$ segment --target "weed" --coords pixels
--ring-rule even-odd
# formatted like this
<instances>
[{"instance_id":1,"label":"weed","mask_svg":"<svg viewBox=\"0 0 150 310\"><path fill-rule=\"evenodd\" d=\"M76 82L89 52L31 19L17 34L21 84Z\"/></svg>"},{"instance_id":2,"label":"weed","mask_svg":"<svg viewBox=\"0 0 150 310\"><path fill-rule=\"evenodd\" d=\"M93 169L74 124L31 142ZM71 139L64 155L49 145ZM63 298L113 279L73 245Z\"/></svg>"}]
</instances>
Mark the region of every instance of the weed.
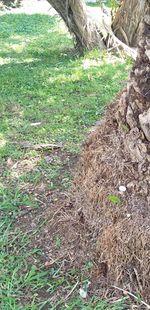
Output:
<instances>
[{"instance_id":1,"label":"weed","mask_svg":"<svg viewBox=\"0 0 150 310\"><path fill-rule=\"evenodd\" d=\"M109 194L108 199L111 203L115 205L116 204L121 204L121 200L118 196L114 195L110 195Z\"/></svg>"}]
</instances>

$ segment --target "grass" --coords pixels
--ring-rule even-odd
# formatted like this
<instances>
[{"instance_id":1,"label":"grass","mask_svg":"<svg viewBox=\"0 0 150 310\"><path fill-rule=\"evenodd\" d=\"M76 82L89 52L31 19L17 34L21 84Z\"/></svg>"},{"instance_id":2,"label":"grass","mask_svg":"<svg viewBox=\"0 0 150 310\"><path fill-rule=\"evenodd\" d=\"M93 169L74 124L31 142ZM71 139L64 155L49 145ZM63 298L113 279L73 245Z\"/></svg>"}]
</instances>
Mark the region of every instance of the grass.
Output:
<instances>
[{"instance_id":1,"label":"grass","mask_svg":"<svg viewBox=\"0 0 150 310\"><path fill-rule=\"evenodd\" d=\"M104 5L112 9L117 9L118 7L118 1L116 0L98 0L95 2L87 2L87 5L93 7L102 6Z\"/></svg>"},{"instance_id":2,"label":"grass","mask_svg":"<svg viewBox=\"0 0 150 310\"><path fill-rule=\"evenodd\" d=\"M1 207L0 232L0 242L1 246L0 263L1 267L0 276L0 297L2 310L57 309L66 309L61 300L51 304L50 300L60 287L67 291L71 289L74 284L69 275L63 276L59 273L59 266L45 270L41 260L41 249L31 248L31 238L37 234L37 228L24 232L17 224L18 219L24 209L40 209L40 203L35 197L33 188L45 182L50 190L58 188L67 189L70 185L71 177L65 165L67 156L76 156L79 152L80 146L91 127L102 115L106 105L123 85L122 81L126 79L129 67L127 62L112 55L108 56L105 52L101 53L97 50L87 53L83 57L79 58L73 54L72 40L58 19L43 15L8 14L0 16L1 21L0 44L0 94L0 169L1 173L0 182L0 203ZM67 309L113 309L123 309L120 305L109 306L104 302L93 297L87 302L82 301L77 290L74 297L67 300ZM62 152L65 156L65 160L57 153L41 152L30 150L26 151L19 146L19 142L27 141L33 143L62 143L64 147ZM38 229L38 234L44 224L41 218ZM59 249L60 241L56 235L56 244ZM52 276L57 272L57 278ZM33 265L33 257L36 263Z\"/></svg>"}]
</instances>

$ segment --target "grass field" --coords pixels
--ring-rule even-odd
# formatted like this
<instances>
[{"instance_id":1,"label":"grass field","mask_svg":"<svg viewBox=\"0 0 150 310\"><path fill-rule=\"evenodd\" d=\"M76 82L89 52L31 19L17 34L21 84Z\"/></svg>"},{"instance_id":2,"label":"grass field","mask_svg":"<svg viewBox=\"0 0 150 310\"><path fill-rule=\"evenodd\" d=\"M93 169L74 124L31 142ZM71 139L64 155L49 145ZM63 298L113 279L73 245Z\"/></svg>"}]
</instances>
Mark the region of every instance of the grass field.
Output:
<instances>
[{"instance_id":1,"label":"grass field","mask_svg":"<svg viewBox=\"0 0 150 310\"><path fill-rule=\"evenodd\" d=\"M59 270L53 268L45 269L41 259L42 255L40 248L31 246L32 235L37 235L44 225L42 218L37 229L23 231L18 223L22 213L29 209L40 210L41 206L40 200L36 197L33 189L41 184L46 183L47 188L52 191L59 186L59 190L69 188L71 181L71 177L67 170L63 169L63 163L60 152L54 156L51 163L51 152L37 151L31 149L27 150L21 147L19 143L28 142L32 144L41 143L63 143L63 156L75 156L79 153L81 144L92 126L102 116L105 106L123 86L130 66L126 60L97 51L90 52L79 58L74 55L72 40L59 19L44 15L7 14L1 16L0 47L0 170L0 203L1 207L0 228L0 243L1 247L0 260L0 288L1 310L70 309L80 309L84 310L97 309L123 309L119 304L109 306L104 302L94 297L85 302L80 297L77 288L67 301L67 306L60 299L53 301L53 295L59 291L59 287L63 285L65 294L74 286L67 275L59 275ZM59 240L56 239L56 244L59 248ZM36 263L32 263L33 256ZM52 276L57 272L57 277Z\"/></svg>"}]
</instances>

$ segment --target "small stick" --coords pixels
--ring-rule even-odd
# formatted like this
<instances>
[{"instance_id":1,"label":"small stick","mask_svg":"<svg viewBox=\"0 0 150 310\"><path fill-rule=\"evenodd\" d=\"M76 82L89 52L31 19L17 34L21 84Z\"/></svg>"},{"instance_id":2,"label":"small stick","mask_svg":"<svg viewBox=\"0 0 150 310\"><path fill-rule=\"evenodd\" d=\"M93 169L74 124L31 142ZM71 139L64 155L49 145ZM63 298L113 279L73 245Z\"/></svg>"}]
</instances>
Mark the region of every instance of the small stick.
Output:
<instances>
[{"instance_id":1,"label":"small stick","mask_svg":"<svg viewBox=\"0 0 150 310\"><path fill-rule=\"evenodd\" d=\"M57 262L65 256L63 255L60 256L54 260L50 262L49 261L45 262L44 266L46 267L46 268L51 266L55 264Z\"/></svg>"},{"instance_id":2,"label":"small stick","mask_svg":"<svg viewBox=\"0 0 150 310\"><path fill-rule=\"evenodd\" d=\"M26 210L27 211L22 212L18 215L16 219L23 217L33 211L35 211L35 209L34 208L30 208Z\"/></svg>"},{"instance_id":3,"label":"small stick","mask_svg":"<svg viewBox=\"0 0 150 310\"><path fill-rule=\"evenodd\" d=\"M124 301L122 300L126 300L130 297L128 295L127 297L121 298L117 300L116 300L111 301L110 299L110 303L114 304L112 303L118 303ZM109 300L108 299L108 301L109 301Z\"/></svg>"},{"instance_id":4,"label":"small stick","mask_svg":"<svg viewBox=\"0 0 150 310\"><path fill-rule=\"evenodd\" d=\"M118 290L123 292L123 293L127 295L127 294L135 299L139 301L139 298L130 292L121 288L120 288L116 286L112 286L113 288L118 289ZM140 303L144 305L149 309L150 309L150 305L149 305L145 302L144 301L140 301Z\"/></svg>"},{"instance_id":5,"label":"small stick","mask_svg":"<svg viewBox=\"0 0 150 310\"><path fill-rule=\"evenodd\" d=\"M54 149L58 149L63 147L64 146L60 143L61 144L34 144L26 142L21 142L23 143L19 143L18 144L21 148L27 149L40 150ZM13 144L17 144L15 141L14 143L13 141Z\"/></svg>"}]
</instances>

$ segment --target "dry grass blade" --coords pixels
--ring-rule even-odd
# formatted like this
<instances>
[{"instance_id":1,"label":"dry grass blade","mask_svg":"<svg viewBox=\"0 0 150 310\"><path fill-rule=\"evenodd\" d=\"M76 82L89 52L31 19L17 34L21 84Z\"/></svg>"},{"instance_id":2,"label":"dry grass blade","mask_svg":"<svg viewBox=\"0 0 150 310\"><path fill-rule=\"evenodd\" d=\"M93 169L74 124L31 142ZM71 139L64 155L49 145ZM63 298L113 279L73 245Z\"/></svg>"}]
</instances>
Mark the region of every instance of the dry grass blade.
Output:
<instances>
[{"instance_id":1,"label":"dry grass blade","mask_svg":"<svg viewBox=\"0 0 150 310\"><path fill-rule=\"evenodd\" d=\"M139 300L139 298L132 293L124 289L120 288L116 286L111 286L114 288L120 291L121 291L126 295L128 295L132 297L137 300L138 300L138 302L146 306L148 310L149 308L150 310L150 305L149 305L145 302L141 300Z\"/></svg>"},{"instance_id":2,"label":"dry grass blade","mask_svg":"<svg viewBox=\"0 0 150 310\"><path fill-rule=\"evenodd\" d=\"M67 295L65 298L65 301L69 298L76 288L78 286L79 282L80 281L77 281L71 290Z\"/></svg>"}]
</instances>

